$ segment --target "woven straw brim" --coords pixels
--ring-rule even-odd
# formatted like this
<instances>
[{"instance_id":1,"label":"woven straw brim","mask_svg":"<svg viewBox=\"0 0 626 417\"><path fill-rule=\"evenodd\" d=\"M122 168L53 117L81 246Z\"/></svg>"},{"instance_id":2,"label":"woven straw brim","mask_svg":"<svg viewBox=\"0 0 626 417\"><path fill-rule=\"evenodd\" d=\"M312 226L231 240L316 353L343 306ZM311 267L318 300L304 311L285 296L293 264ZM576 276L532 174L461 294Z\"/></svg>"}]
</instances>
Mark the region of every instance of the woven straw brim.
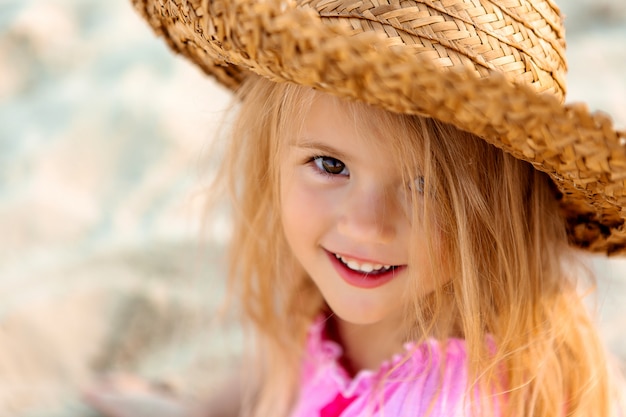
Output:
<instances>
[{"instance_id":1,"label":"woven straw brim","mask_svg":"<svg viewBox=\"0 0 626 417\"><path fill-rule=\"evenodd\" d=\"M386 28L358 33L343 26L328 24L309 8L293 8L291 2L277 1L230 0L226 1L133 0L136 7L159 35L163 36L172 49L188 58L229 88L236 89L250 71L278 82L286 81L308 86L336 95L369 103L394 112L424 115L438 119L474 134L550 175L562 194L562 206L571 243L586 250L611 254L626 253L626 190L626 133L616 131L609 117L599 113L591 114L584 104L563 105L560 100L564 90L558 79L545 87L534 82L529 86L512 81L495 68L485 65L486 74L462 62L451 70L444 70L430 57L415 54L415 48L392 37Z\"/></svg>"}]
</instances>

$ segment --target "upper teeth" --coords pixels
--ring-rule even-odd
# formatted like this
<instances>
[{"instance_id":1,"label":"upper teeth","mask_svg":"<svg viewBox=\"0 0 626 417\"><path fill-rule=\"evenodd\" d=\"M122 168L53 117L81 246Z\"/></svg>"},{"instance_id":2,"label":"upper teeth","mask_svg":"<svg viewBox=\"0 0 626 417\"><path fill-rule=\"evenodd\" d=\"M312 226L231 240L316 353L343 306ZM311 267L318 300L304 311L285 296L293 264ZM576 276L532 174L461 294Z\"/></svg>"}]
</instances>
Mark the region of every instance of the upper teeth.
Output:
<instances>
[{"instance_id":1,"label":"upper teeth","mask_svg":"<svg viewBox=\"0 0 626 417\"><path fill-rule=\"evenodd\" d=\"M336 258L340 260L351 269L357 271L368 273L372 272L385 271L390 269L393 265L387 265L367 263L361 263L356 261L352 259L345 258L341 255L335 254Z\"/></svg>"}]
</instances>

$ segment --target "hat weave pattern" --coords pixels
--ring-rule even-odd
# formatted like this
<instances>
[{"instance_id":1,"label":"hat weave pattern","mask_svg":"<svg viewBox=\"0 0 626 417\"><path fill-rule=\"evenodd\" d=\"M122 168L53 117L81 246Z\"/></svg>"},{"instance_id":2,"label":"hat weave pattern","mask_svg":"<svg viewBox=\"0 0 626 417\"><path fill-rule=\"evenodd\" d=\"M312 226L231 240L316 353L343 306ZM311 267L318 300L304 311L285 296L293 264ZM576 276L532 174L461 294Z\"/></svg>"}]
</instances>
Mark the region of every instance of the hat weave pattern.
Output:
<instances>
[{"instance_id":1,"label":"hat weave pattern","mask_svg":"<svg viewBox=\"0 0 626 417\"><path fill-rule=\"evenodd\" d=\"M300 7L311 6L327 24L344 24L354 34L366 32L376 32L385 33L388 45L392 48L397 45L406 48L441 67L475 72L478 77L488 76L494 71L501 72L513 81L533 86L537 91L548 92L562 98L565 91L564 75L566 70L563 28L558 10L552 5L544 1L533 4L526 2L508 2L508 7L501 6L499 1L481 3L464 0L446 1L444 7L440 1L420 0L414 1L411 6L397 2L329 1L304 1Z\"/></svg>"},{"instance_id":2,"label":"hat weave pattern","mask_svg":"<svg viewBox=\"0 0 626 417\"><path fill-rule=\"evenodd\" d=\"M563 195L561 201L571 243L591 251L614 254L626 252L626 133L615 130L609 117L600 113L591 114L583 104L564 105L566 67L564 34L559 9L550 0L416 0L325 0L293 1L271 0L133 0L136 8L172 49L188 58L227 87L235 90L250 71L275 81L286 81L312 87L342 97L359 100L396 112L433 117L472 133L549 174Z\"/></svg>"}]
</instances>

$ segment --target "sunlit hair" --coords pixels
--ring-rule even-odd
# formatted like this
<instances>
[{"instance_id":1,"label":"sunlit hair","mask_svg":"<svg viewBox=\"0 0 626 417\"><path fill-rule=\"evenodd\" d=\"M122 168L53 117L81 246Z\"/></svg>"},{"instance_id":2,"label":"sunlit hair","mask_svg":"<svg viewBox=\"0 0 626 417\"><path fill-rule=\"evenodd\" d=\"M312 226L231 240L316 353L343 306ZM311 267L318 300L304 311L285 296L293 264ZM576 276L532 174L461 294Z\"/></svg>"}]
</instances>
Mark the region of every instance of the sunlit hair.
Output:
<instances>
[{"instance_id":1,"label":"sunlit hair","mask_svg":"<svg viewBox=\"0 0 626 417\"><path fill-rule=\"evenodd\" d=\"M612 399L603 350L577 290L576 276L583 272L568 245L555 191L546 174L469 134L429 118L394 114L359 103L345 103L345 113L369 140L385 140L407 180L424 177L423 187L409 187L413 221L421 221L432 243L428 249L434 272L446 282L426 297L410 296L420 293L420 280L409 280L404 329L407 340L420 341L433 336L445 343L447 337L463 337L467 342L470 388L479 392L475 415L489 415L494 403L504 417L609 416ZM296 397L306 330L314 317L326 307L318 290L293 258L282 232L280 216L279 171L281 164L281 145L297 136L303 120L317 93L313 90L290 84L277 84L257 77L248 79L239 92L241 103L216 184L228 192L235 226L230 247L229 291L238 301L244 329L249 331L249 364L245 364L248 388L242 416L286 416Z\"/></svg>"}]
</instances>

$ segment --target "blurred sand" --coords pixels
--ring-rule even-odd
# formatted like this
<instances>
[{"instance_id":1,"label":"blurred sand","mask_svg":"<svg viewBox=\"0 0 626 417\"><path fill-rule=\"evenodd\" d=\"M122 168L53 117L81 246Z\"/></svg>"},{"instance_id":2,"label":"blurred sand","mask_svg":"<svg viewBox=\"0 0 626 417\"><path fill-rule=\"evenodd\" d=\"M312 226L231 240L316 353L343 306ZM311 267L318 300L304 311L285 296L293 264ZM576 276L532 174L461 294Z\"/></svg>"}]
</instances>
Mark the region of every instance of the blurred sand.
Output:
<instances>
[{"instance_id":1,"label":"blurred sand","mask_svg":"<svg viewBox=\"0 0 626 417\"><path fill-rule=\"evenodd\" d=\"M86 0L3 0L0 9L0 416L94 416L80 402L77 388L99 371L124 369L169 382L187 396L212 388L240 350L242 336L228 322L217 328L214 321L222 292L222 247L225 238L223 218L214 218L201 238L198 231L202 202L201 191L206 149L229 102L229 94L180 59L174 59L124 1ZM626 126L626 3L621 0L561 0L567 20L570 72L568 101L586 101L591 108L610 112L621 128ZM598 260L600 326L612 351L626 364L626 310L625 262Z\"/></svg>"}]
</instances>

